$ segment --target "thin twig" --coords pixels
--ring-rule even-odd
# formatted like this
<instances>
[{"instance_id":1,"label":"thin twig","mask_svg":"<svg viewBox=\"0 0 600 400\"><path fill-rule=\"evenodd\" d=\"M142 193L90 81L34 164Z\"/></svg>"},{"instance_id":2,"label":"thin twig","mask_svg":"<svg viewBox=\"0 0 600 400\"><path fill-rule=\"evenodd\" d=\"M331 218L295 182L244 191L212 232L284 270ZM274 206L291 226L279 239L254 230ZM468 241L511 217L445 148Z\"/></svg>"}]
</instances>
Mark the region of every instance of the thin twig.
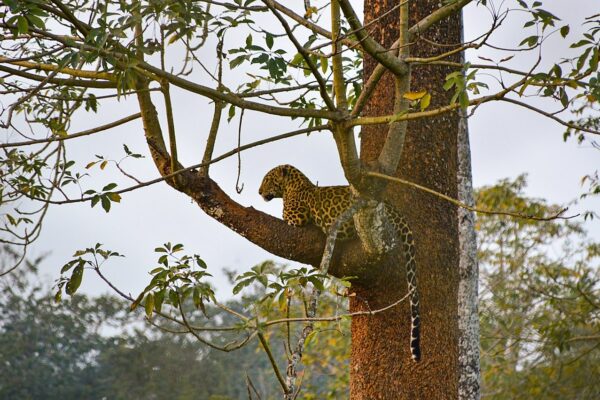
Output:
<instances>
[{"instance_id":1,"label":"thin twig","mask_svg":"<svg viewBox=\"0 0 600 400\"><path fill-rule=\"evenodd\" d=\"M327 83L323 78L313 60L305 49L298 41L294 35L291 28L287 22L276 9L272 6L268 0L262 0L264 2L278 20L279 20L287 35L303 58L310 69L314 77L318 83L321 96L327 107L331 111L335 111L336 109L335 105L327 92Z\"/></svg>"},{"instance_id":2,"label":"thin twig","mask_svg":"<svg viewBox=\"0 0 600 400\"><path fill-rule=\"evenodd\" d=\"M276 377L280 384L286 396L290 393L290 389L286 384L285 380L284 380L282 375L271 351L269 345L264 336L261 332L258 332L258 337L269 360L276 376Z\"/></svg>"},{"instance_id":3,"label":"thin twig","mask_svg":"<svg viewBox=\"0 0 600 400\"><path fill-rule=\"evenodd\" d=\"M237 193L240 194L243 192L244 184L239 185L241 173L241 153L240 149L241 143L241 136L243 120L244 113L244 109L242 107L240 114L239 124L238 128L238 132L237 155L237 173L236 186L235 188Z\"/></svg>"},{"instance_id":4,"label":"thin twig","mask_svg":"<svg viewBox=\"0 0 600 400\"><path fill-rule=\"evenodd\" d=\"M542 217L513 212L503 211L497 211L481 209L470 206L458 200L429 188L420 185L400 178L390 176L376 172L367 172L366 175L399 183L406 185L431 194L449 202L457 206L476 213L492 215L502 215L525 219L540 221L548 221L556 219L571 219L580 215L578 214L566 217L562 216L568 209L568 207L563 208L553 215L546 217Z\"/></svg>"},{"instance_id":5,"label":"thin twig","mask_svg":"<svg viewBox=\"0 0 600 400\"><path fill-rule=\"evenodd\" d=\"M238 153L238 151L242 151L268 143L307 133L325 130L329 130L329 125L320 125L315 127L302 129L286 133L269 138L250 143L231 150L211 160L207 163L201 163L190 166L152 180L144 182L140 184L131 186L114 192L115 193L120 194L132 191L137 189L155 184L172 178L178 175L195 169L207 165L221 161ZM32 199L54 204L65 204L89 201L93 198L93 196L89 196L78 199L71 199L59 201L55 201L33 198Z\"/></svg>"}]
</instances>

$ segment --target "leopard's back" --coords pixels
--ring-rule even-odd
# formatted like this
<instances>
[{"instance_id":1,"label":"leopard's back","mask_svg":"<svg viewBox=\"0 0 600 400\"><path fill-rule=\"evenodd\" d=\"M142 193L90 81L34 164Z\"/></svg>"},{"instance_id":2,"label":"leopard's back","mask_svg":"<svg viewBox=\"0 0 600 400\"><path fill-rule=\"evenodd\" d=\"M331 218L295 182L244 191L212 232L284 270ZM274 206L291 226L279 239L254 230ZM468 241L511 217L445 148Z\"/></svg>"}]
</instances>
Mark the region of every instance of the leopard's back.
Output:
<instances>
[{"instance_id":1,"label":"leopard's back","mask_svg":"<svg viewBox=\"0 0 600 400\"><path fill-rule=\"evenodd\" d=\"M309 208L313 223L318 226L327 234L331 226L343 212L351 206L352 202L352 195L349 186L339 186L315 187L311 189L310 204ZM354 221L350 219L342 225L338 234L338 239L346 239L355 236Z\"/></svg>"}]
</instances>

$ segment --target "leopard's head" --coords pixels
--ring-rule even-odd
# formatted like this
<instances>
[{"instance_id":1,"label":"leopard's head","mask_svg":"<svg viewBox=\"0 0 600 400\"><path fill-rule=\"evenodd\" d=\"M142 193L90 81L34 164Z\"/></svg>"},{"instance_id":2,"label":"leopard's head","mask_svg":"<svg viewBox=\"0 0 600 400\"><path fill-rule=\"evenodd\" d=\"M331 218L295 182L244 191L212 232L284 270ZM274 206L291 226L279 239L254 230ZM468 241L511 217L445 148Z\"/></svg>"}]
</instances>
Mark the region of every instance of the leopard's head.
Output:
<instances>
[{"instance_id":1,"label":"leopard's head","mask_svg":"<svg viewBox=\"0 0 600 400\"><path fill-rule=\"evenodd\" d=\"M279 198L283 197L283 193L286 176L288 175L288 165L281 165L272 169L267 173L263 179L259 189L259 193L265 201L269 201L275 198Z\"/></svg>"},{"instance_id":2,"label":"leopard's head","mask_svg":"<svg viewBox=\"0 0 600 400\"><path fill-rule=\"evenodd\" d=\"M267 202L275 198L282 198L285 191L301 191L314 186L308 178L299 170L294 166L285 164L275 167L266 174L259 189L259 193Z\"/></svg>"}]
</instances>

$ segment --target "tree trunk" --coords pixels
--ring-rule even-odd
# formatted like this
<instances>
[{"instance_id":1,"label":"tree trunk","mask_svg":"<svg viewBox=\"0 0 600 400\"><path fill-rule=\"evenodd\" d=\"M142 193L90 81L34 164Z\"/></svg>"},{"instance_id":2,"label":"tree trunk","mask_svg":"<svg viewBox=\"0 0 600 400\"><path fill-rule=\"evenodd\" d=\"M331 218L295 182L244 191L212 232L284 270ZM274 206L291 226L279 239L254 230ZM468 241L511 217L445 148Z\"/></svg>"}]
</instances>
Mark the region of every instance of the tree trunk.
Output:
<instances>
[{"instance_id":1,"label":"tree trunk","mask_svg":"<svg viewBox=\"0 0 600 400\"><path fill-rule=\"evenodd\" d=\"M458 317L459 247L458 219L456 207L432 195L397 185L390 185L385 196L405 215L413 230L417 251L417 272L421 303L421 339L422 361L418 363L411 361L409 349L410 317L408 301L382 314L353 318L352 330L351 399L458 399L458 346L459 336ZM457 194L458 156L457 151L459 112L409 122L403 155L396 175L455 198ZM367 284L355 285L356 296L352 297L350 308L354 311L384 307L402 297L407 292L401 260L387 259L375 268L375 274L380 277ZM424 36L428 41L417 38L410 50L411 56L424 57L441 52L449 48L430 45L431 41L440 44L459 44L461 39L461 21L459 13L430 28ZM431 108L449 103L450 94L441 88L450 69L444 67L418 66L412 70L411 91L427 90L432 96ZM393 108L394 96L394 81L388 73L382 80L363 114L367 116L390 114ZM361 160L367 164L376 161L385 139L387 126L364 127L361 136ZM397 40L398 13L394 12L368 27L375 39L388 48ZM365 26L397 4L397 0L364 0ZM439 7L440 1L422 0L410 2L410 21L411 25ZM364 67L365 78L369 76L377 63L367 57Z\"/></svg>"}]
</instances>

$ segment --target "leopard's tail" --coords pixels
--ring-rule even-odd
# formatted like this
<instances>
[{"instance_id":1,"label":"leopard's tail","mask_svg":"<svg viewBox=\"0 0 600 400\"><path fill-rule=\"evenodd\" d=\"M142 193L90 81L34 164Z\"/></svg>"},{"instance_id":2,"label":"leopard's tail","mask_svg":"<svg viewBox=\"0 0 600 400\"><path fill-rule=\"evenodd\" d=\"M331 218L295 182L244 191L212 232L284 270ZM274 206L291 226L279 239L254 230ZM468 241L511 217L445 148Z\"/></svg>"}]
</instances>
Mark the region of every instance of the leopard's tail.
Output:
<instances>
[{"instance_id":1,"label":"leopard's tail","mask_svg":"<svg viewBox=\"0 0 600 400\"><path fill-rule=\"evenodd\" d=\"M386 202L386 210L396 230L397 235L401 242L402 249L406 260L406 276L408 287L408 295L410 303L411 321L410 350L413 361L417 362L421 360L420 337L420 323L419 298L416 275L416 265L415 256L416 250L412 231L403 216L391 205Z\"/></svg>"},{"instance_id":2,"label":"leopard's tail","mask_svg":"<svg viewBox=\"0 0 600 400\"><path fill-rule=\"evenodd\" d=\"M421 360L420 339L420 325L419 298L416 275L415 247L413 235L405 220L401 216L401 234L402 246L406 261L406 275L408 287L408 292L410 304L411 320L411 327L410 350L413 361L417 362Z\"/></svg>"}]
</instances>

